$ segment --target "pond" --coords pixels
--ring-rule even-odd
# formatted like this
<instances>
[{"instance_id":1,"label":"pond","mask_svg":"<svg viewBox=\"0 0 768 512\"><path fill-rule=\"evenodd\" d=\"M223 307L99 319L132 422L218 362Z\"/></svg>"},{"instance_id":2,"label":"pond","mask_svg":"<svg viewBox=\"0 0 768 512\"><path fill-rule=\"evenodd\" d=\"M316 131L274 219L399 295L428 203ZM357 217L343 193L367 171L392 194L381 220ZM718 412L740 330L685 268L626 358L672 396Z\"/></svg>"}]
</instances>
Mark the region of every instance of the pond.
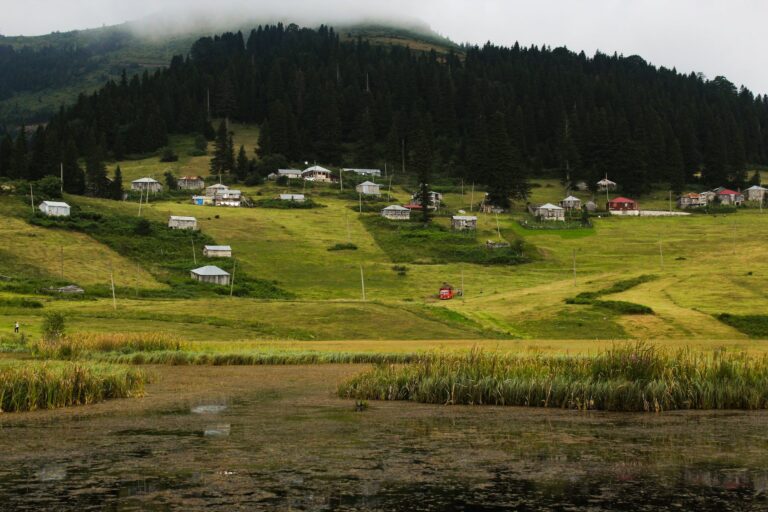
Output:
<instances>
[{"instance_id":1,"label":"pond","mask_svg":"<svg viewBox=\"0 0 768 512\"><path fill-rule=\"evenodd\" d=\"M335 384L365 366L316 366L296 367L153 367L157 377L144 398L116 401L64 410L0 415L0 510L267 510L661 510L768 510L768 414L761 412L677 412L658 415L603 413L492 407L437 406L397 402L371 402L366 410L356 413L352 402L334 397Z\"/></svg>"}]
</instances>

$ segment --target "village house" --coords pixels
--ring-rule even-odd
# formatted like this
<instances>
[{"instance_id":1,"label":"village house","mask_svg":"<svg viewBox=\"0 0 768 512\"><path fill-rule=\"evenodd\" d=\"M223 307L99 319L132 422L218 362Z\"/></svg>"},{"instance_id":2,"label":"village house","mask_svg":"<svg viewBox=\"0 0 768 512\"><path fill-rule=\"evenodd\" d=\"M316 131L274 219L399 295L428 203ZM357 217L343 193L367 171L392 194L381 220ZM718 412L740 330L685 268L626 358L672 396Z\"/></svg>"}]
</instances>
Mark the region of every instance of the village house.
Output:
<instances>
[{"instance_id":1,"label":"village house","mask_svg":"<svg viewBox=\"0 0 768 512\"><path fill-rule=\"evenodd\" d=\"M437 209L441 204L443 198L443 194L433 191L428 191L429 199L429 203L428 208L432 210L433 209ZM421 199L420 194L421 193L417 192L412 195L410 204L405 206L413 209L421 209ZM410 207L416 204L416 207L412 208Z\"/></svg>"},{"instance_id":2,"label":"village house","mask_svg":"<svg viewBox=\"0 0 768 512\"><path fill-rule=\"evenodd\" d=\"M145 177L131 181L131 190L137 191L141 191L151 193L156 193L161 192L163 188L161 183L154 179L149 177Z\"/></svg>"},{"instance_id":3,"label":"village house","mask_svg":"<svg viewBox=\"0 0 768 512\"><path fill-rule=\"evenodd\" d=\"M203 255L206 257L214 258L212 257L231 258L232 256L232 251L231 246L227 245L205 245L203 251Z\"/></svg>"},{"instance_id":4,"label":"village house","mask_svg":"<svg viewBox=\"0 0 768 512\"><path fill-rule=\"evenodd\" d=\"M475 216L457 215L452 217L451 225L452 229L461 231L464 230L473 230L477 229L477 217Z\"/></svg>"},{"instance_id":5,"label":"village house","mask_svg":"<svg viewBox=\"0 0 768 512\"><path fill-rule=\"evenodd\" d=\"M276 179L279 177L284 177L288 179L302 179L302 171L297 169L278 169L276 174L272 173L270 176L271 179Z\"/></svg>"},{"instance_id":6,"label":"village house","mask_svg":"<svg viewBox=\"0 0 768 512\"><path fill-rule=\"evenodd\" d=\"M759 185L754 185L744 190L745 200L750 201L762 202L768 193L768 189L763 187Z\"/></svg>"},{"instance_id":7,"label":"village house","mask_svg":"<svg viewBox=\"0 0 768 512\"><path fill-rule=\"evenodd\" d=\"M168 223L168 227L172 229L193 230L197 230L197 221L195 217L183 216L170 216Z\"/></svg>"},{"instance_id":8,"label":"village house","mask_svg":"<svg viewBox=\"0 0 768 512\"><path fill-rule=\"evenodd\" d=\"M705 204L709 204L714 202L717 196L717 193L713 191L705 191L700 193L701 201L705 203Z\"/></svg>"},{"instance_id":9,"label":"village house","mask_svg":"<svg viewBox=\"0 0 768 512\"><path fill-rule=\"evenodd\" d=\"M381 210L381 216L388 219L393 220L409 220L410 216L411 210L402 206L398 205L391 205L386 207Z\"/></svg>"},{"instance_id":10,"label":"village house","mask_svg":"<svg viewBox=\"0 0 768 512\"><path fill-rule=\"evenodd\" d=\"M193 195L192 198L192 204L199 206L210 206L214 205L214 196L205 196Z\"/></svg>"},{"instance_id":11,"label":"village house","mask_svg":"<svg viewBox=\"0 0 768 512\"><path fill-rule=\"evenodd\" d=\"M199 176L182 176L177 181L177 185L178 189L183 190L199 190L205 188L205 183L203 178Z\"/></svg>"},{"instance_id":12,"label":"village house","mask_svg":"<svg viewBox=\"0 0 768 512\"><path fill-rule=\"evenodd\" d=\"M560 201L560 206L567 210L572 210L581 209L582 203L580 199L576 197L571 195Z\"/></svg>"},{"instance_id":13,"label":"village house","mask_svg":"<svg viewBox=\"0 0 768 512\"><path fill-rule=\"evenodd\" d=\"M214 206L241 207L242 196L242 192L240 190L232 189L227 189L223 190L219 190L215 195L214 198Z\"/></svg>"},{"instance_id":14,"label":"village house","mask_svg":"<svg viewBox=\"0 0 768 512\"><path fill-rule=\"evenodd\" d=\"M69 217L71 210L70 206L64 202L48 201L44 201L39 205L39 209L44 215L52 217Z\"/></svg>"},{"instance_id":15,"label":"village house","mask_svg":"<svg viewBox=\"0 0 768 512\"><path fill-rule=\"evenodd\" d=\"M603 179L597 182L598 191L611 191L616 190L618 184L606 178Z\"/></svg>"},{"instance_id":16,"label":"village house","mask_svg":"<svg viewBox=\"0 0 768 512\"><path fill-rule=\"evenodd\" d=\"M690 193L682 195L678 198L677 203L677 207L680 209L694 208L706 206L708 203L706 196L698 193Z\"/></svg>"},{"instance_id":17,"label":"village house","mask_svg":"<svg viewBox=\"0 0 768 512\"><path fill-rule=\"evenodd\" d=\"M228 190L229 188L228 186L220 183L219 184L215 184L205 188L205 195L211 197L215 197L218 192Z\"/></svg>"},{"instance_id":18,"label":"village house","mask_svg":"<svg viewBox=\"0 0 768 512\"><path fill-rule=\"evenodd\" d=\"M301 172L301 178L308 181L326 182L330 182L334 181L333 173L330 170L317 165L310 167Z\"/></svg>"},{"instance_id":19,"label":"village house","mask_svg":"<svg viewBox=\"0 0 768 512\"><path fill-rule=\"evenodd\" d=\"M726 205L739 206L743 204L744 200L744 195L738 192L728 189L724 188L717 191L717 196L718 200L721 205Z\"/></svg>"},{"instance_id":20,"label":"village house","mask_svg":"<svg viewBox=\"0 0 768 512\"><path fill-rule=\"evenodd\" d=\"M540 221L565 221L565 209L559 206L550 203L546 203L541 205L529 205L529 212Z\"/></svg>"},{"instance_id":21,"label":"village house","mask_svg":"<svg viewBox=\"0 0 768 512\"><path fill-rule=\"evenodd\" d=\"M364 181L366 182L361 183L356 186L356 191L361 194L366 195L376 195L376 196L380 195L380 185L369 181Z\"/></svg>"},{"instance_id":22,"label":"village house","mask_svg":"<svg viewBox=\"0 0 768 512\"><path fill-rule=\"evenodd\" d=\"M285 193L279 195L279 199L285 201L289 201L304 202L305 200L305 195L303 194L297 194Z\"/></svg>"},{"instance_id":23,"label":"village house","mask_svg":"<svg viewBox=\"0 0 768 512\"><path fill-rule=\"evenodd\" d=\"M638 203L635 200L623 197L618 197L609 201L608 200L606 207L609 212L614 215L627 215L631 216L635 215L639 215Z\"/></svg>"},{"instance_id":24,"label":"village house","mask_svg":"<svg viewBox=\"0 0 768 512\"><path fill-rule=\"evenodd\" d=\"M228 285L230 282L230 274L217 266L208 265L208 266L201 267L190 271L192 279L205 283L221 285Z\"/></svg>"},{"instance_id":25,"label":"village house","mask_svg":"<svg viewBox=\"0 0 768 512\"><path fill-rule=\"evenodd\" d=\"M349 168L343 168L342 171L347 172L351 172L360 176L381 177L381 169L371 169Z\"/></svg>"}]
</instances>

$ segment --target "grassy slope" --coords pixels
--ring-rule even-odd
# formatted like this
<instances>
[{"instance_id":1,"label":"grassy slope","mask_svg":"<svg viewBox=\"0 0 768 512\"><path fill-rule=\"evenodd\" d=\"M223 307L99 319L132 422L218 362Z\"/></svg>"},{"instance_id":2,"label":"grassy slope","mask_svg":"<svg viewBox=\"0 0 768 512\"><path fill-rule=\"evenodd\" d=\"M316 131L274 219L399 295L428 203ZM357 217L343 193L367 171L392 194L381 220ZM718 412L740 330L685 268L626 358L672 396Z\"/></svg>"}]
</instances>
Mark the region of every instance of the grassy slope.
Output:
<instances>
[{"instance_id":1,"label":"grassy slope","mask_svg":"<svg viewBox=\"0 0 768 512\"><path fill-rule=\"evenodd\" d=\"M148 329L176 330L196 340L287 339L458 339L483 337L480 326L524 338L585 339L627 338L745 340L745 335L711 317L714 313L763 314L768 310L768 297L763 284L768 274L764 253L768 230L768 215L753 210L725 216L693 216L682 218L596 218L594 230L542 232L521 229L516 221L525 215L520 211L498 216L500 231L505 238L521 237L538 248L539 261L515 267L487 267L460 263L433 265L408 264L408 273L401 277L352 207L356 201L336 197L326 185L309 185L306 191L326 208L303 210L198 208L182 200L160 201L145 207L144 214L161 222L170 214L198 216L201 228L219 242L232 245L240 265L253 277L277 280L281 287L296 294L300 300L288 303L222 299L178 301L120 301L123 320L112 319L110 301L48 305L84 315L74 323L85 329L105 330ZM621 316L587 306L563 304L565 298L647 272L657 274L659 279L604 299L629 301L652 307L656 315ZM156 158L120 163L126 178L161 174L169 167L177 174L206 174L207 158L184 156L190 140L179 138L173 141L182 158L175 164L160 164ZM9 218L9 233L38 232L36 254L45 254L60 243L63 235L73 247L105 248L78 235L34 228ZM31 255L29 245L10 244L0 256L0 263L21 265L47 275L57 272L54 262ZM81 279L104 283L106 263L88 250L72 252L72 268L83 268ZM78 204L135 215L138 204L69 197ZM433 295L444 280L459 286L463 273L465 298L447 302L436 302ZM556 181L544 181L533 192L532 202L557 201L565 193ZM496 237L496 217L480 214L478 242ZM252 128L235 126L236 143L254 148L258 132ZM459 193L446 193L448 209L469 208L470 188L466 186L464 197ZM269 197L288 189L271 184L244 190L253 197ZM329 246L349 239L359 247L357 251L326 251ZM367 298L380 304L360 303L360 265L365 273ZM664 203L662 191L639 199L643 205ZM118 269L117 286L134 286L134 271L121 276ZM0 311L0 322L10 322L21 311ZM34 324L40 311L23 312L27 322ZM394 197L403 202L408 193L396 185ZM460 316L436 316L444 307ZM577 279L572 276L572 257L576 253ZM659 255L659 238L664 251L664 268ZM1 198L2 208L11 208L7 198ZM248 325L238 325L237 318L248 318ZM131 268L127 261L114 266ZM149 274L145 286L153 286Z\"/></svg>"}]
</instances>

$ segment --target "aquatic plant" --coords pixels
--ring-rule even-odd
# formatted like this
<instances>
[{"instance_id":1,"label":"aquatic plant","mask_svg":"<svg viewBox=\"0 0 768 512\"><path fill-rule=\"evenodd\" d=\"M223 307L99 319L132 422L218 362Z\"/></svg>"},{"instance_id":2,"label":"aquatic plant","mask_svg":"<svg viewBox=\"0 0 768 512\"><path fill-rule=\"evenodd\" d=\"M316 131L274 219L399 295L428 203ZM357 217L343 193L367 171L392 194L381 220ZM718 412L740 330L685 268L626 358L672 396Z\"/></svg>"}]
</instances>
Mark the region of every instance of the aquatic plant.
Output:
<instances>
[{"instance_id":1,"label":"aquatic plant","mask_svg":"<svg viewBox=\"0 0 768 512\"><path fill-rule=\"evenodd\" d=\"M26 362L0 365L0 412L28 411L94 403L108 399L138 396L142 394L149 377L145 372L138 369L99 364Z\"/></svg>"},{"instance_id":2,"label":"aquatic plant","mask_svg":"<svg viewBox=\"0 0 768 512\"><path fill-rule=\"evenodd\" d=\"M381 364L341 384L338 389L339 396L357 399L400 400L446 404L502 405L614 411L664 411L682 409L768 409L768 356L753 357L746 354L721 350L711 353L682 350L672 353L645 343L615 346L594 356L518 356L474 350L467 354L429 354L408 365L398 366Z\"/></svg>"}]
</instances>

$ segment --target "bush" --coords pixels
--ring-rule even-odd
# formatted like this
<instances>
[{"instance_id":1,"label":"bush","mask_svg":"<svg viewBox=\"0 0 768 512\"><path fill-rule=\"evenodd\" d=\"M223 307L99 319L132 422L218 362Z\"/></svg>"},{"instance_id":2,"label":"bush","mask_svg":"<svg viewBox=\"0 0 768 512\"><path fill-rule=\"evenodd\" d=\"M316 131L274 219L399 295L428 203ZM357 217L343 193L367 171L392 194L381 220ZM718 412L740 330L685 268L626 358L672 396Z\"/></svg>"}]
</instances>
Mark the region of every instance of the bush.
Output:
<instances>
[{"instance_id":1,"label":"bush","mask_svg":"<svg viewBox=\"0 0 768 512\"><path fill-rule=\"evenodd\" d=\"M174 162L178 161L178 155L174 152L172 148L166 147L161 151L160 162Z\"/></svg>"},{"instance_id":2,"label":"bush","mask_svg":"<svg viewBox=\"0 0 768 512\"><path fill-rule=\"evenodd\" d=\"M13 307L17 308L38 309L43 308L43 304L39 301L31 299L25 298L6 298L4 299L0 299L0 307Z\"/></svg>"},{"instance_id":3,"label":"bush","mask_svg":"<svg viewBox=\"0 0 768 512\"><path fill-rule=\"evenodd\" d=\"M65 319L62 313L56 312L49 312L44 315L42 327L42 335L44 340L48 342L55 342L62 338L65 332Z\"/></svg>"},{"instance_id":4,"label":"bush","mask_svg":"<svg viewBox=\"0 0 768 512\"><path fill-rule=\"evenodd\" d=\"M148 220L144 218L140 218L136 223L134 229L134 233L141 236L146 236L152 234L152 228L151 224Z\"/></svg>"},{"instance_id":5,"label":"bush","mask_svg":"<svg viewBox=\"0 0 768 512\"><path fill-rule=\"evenodd\" d=\"M768 315L735 315L727 313L721 313L715 317L720 321L735 328L741 332L747 335L751 338L764 339L768 338Z\"/></svg>"},{"instance_id":6,"label":"bush","mask_svg":"<svg viewBox=\"0 0 768 512\"><path fill-rule=\"evenodd\" d=\"M357 250L358 246L353 243L337 243L327 249L329 251L354 250Z\"/></svg>"}]
</instances>

